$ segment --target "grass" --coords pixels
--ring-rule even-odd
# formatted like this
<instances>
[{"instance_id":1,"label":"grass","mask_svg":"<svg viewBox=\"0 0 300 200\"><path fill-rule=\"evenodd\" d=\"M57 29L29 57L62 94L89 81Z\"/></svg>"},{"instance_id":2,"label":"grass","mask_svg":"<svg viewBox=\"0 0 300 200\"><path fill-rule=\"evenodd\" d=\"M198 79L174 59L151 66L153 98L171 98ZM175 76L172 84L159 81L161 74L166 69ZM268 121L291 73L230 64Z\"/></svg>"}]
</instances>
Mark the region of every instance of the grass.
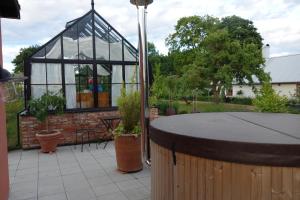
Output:
<instances>
[{"instance_id":1,"label":"grass","mask_svg":"<svg viewBox=\"0 0 300 200\"><path fill-rule=\"evenodd\" d=\"M10 150L19 148L18 144L17 146L18 141L17 126L17 113L21 111L22 110L24 106L23 104L23 100L17 100L15 101L6 103L6 124L7 130L8 148Z\"/></svg>"},{"instance_id":2,"label":"grass","mask_svg":"<svg viewBox=\"0 0 300 200\"><path fill-rule=\"evenodd\" d=\"M201 112L227 112L232 111L230 112L239 111L254 111L254 106L235 104L221 103L217 104L212 102L206 102L198 101L196 105L196 110L200 111ZM192 104L187 104L183 102L179 102L179 113L191 113L193 109L193 108Z\"/></svg>"}]
</instances>

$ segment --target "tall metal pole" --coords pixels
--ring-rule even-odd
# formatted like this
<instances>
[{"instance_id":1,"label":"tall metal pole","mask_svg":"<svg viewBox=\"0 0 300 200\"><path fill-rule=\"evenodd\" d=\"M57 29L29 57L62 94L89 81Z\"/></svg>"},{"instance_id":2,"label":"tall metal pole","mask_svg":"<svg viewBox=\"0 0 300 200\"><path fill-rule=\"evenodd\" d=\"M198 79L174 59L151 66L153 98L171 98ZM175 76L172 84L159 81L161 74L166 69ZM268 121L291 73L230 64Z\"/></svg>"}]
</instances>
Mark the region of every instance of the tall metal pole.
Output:
<instances>
[{"instance_id":1,"label":"tall metal pole","mask_svg":"<svg viewBox=\"0 0 300 200\"><path fill-rule=\"evenodd\" d=\"M141 101L141 116L142 138L142 148L143 154L146 158L146 161L149 165L150 161L150 153L149 130L149 103L148 99L149 95L149 83L148 56L147 33L147 6L153 2L153 0L129 0L132 4L136 5L138 13L138 20L139 42L139 55L140 75L140 79ZM142 11L142 23L143 27L141 29L141 25L139 15L139 6L143 8Z\"/></svg>"}]
</instances>

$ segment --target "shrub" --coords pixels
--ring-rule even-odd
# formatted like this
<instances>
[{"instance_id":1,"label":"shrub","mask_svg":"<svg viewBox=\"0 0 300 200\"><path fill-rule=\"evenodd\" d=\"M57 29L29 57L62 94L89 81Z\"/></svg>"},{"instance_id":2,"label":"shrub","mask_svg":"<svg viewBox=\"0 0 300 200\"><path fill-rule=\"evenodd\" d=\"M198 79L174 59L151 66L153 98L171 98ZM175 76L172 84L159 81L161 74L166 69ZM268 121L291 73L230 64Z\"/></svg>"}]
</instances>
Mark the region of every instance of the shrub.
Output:
<instances>
[{"instance_id":1,"label":"shrub","mask_svg":"<svg viewBox=\"0 0 300 200\"><path fill-rule=\"evenodd\" d=\"M121 134L140 134L140 111L141 107L140 100L140 96L139 92L136 91L132 92L128 92L126 93L124 86L121 92L121 96L118 98L117 103L122 121L122 122L115 131L116 133Z\"/></svg>"},{"instance_id":2,"label":"shrub","mask_svg":"<svg viewBox=\"0 0 300 200\"><path fill-rule=\"evenodd\" d=\"M65 99L63 97L60 93L56 94L55 94L52 92L48 92L48 95L47 93L43 94L40 98L33 99L29 101L30 114L37 118L40 122L43 122L48 119L47 118L49 114L49 113L56 114L62 114L64 110Z\"/></svg>"},{"instance_id":3,"label":"shrub","mask_svg":"<svg viewBox=\"0 0 300 200\"><path fill-rule=\"evenodd\" d=\"M225 102L228 103L237 104L248 105L252 105L252 103L253 99L248 97L226 97Z\"/></svg>"},{"instance_id":4,"label":"shrub","mask_svg":"<svg viewBox=\"0 0 300 200\"><path fill-rule=\"evenodd\" d=\"M283 112L287 112L288 110L287 106L288 102L288 101L287 97L283 96L281 96L275 92L270 83L265 83L257 94L255 100L254 98L253 103L260 112L272 112L276 113Z\"/></svg>"},{"instance_id":5,"label":"shrub","mask_svg":"<svg viewBox=\"0 0 300 200\"><path fill-rule=\"evenodd\" d=\"M159 114L162 115L166 115L167 109L171 107L171 108L175 108L174 109L177 114L180 106L179 102L175 101L174 101L170 103L169 101L163 100L161 100L157 102L157 107L159 110Z\"/></svg>"},{"instance_id":6,"label":"shrub","mask_svg":"<svg viewBox=\"0 0 300 200\"><path fill-rule=\"evenodd\" d=\"M157 102L157 107L159 110L159 114L161 115L165 115L167 108L169 108L169 103L170 102L161 100Z\"/></svg>"}]
</instances>

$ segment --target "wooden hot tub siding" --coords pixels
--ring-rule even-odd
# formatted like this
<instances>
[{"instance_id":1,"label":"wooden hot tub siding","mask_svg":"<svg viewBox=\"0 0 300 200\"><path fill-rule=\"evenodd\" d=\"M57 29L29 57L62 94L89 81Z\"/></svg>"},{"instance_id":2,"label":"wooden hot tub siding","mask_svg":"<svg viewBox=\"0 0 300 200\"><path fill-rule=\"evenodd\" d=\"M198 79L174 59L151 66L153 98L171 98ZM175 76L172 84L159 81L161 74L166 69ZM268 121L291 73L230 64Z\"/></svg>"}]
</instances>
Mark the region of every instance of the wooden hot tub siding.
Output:
<instances>
[{"instance_id":1,"label":"wooden hot tub siding","mask_svg":"<svg viewBox=\"0 0 300 200\"><path fill-rule=\"evenodd\" d=\"M202 158L176 152L176 166L174 164L172 151L160 146L151 140L151 190L152 200L300 200L300 167L278 167L242 164L214 160Z\"/></svg>"}]
</instances>

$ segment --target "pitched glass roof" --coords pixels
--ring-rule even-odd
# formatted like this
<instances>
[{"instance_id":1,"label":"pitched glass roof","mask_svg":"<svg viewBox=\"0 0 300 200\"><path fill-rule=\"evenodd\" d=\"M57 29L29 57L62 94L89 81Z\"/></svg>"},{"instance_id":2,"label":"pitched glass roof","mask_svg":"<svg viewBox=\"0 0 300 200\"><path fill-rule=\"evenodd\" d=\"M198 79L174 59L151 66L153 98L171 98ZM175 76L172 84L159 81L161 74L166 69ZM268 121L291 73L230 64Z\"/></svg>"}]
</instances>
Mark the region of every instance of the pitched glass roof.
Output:
<instances>
[{"instance_id":1,"label":"pitched glass roof","mask_svg":"<svg viewBox=\"0 0 300 200\"><path fill-rule=\"evenodd\" d=\"M95 59L99 60L122 61L137 61L137 50L105 20L95 11L92 10L81 17L73 20L66 23L66 29L40 48L32 57L33 58L44 59L42 58L51 59L71 59L88 60ZM95 39L94 41L93 32L95 33ZM94 53L94 46L95 48L95 56Z\"/></svg>"}]
</instances>

